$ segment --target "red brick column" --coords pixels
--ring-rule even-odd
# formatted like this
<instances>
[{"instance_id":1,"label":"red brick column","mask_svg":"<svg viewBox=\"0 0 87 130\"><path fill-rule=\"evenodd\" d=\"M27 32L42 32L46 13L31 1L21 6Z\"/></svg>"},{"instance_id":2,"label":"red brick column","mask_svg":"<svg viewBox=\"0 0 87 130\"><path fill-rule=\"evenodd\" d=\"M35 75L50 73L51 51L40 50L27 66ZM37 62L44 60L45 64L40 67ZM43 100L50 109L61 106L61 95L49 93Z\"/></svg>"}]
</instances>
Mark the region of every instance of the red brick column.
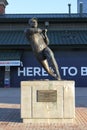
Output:
<instances>
[{"instance_id":1,"label":"red brick column","mask_svg":"<svg viewBox=\"0 0 87 130\"><path fill-rule=\"evenodd\" d=\"M5 6L4 5L0 5L0 14L5 14Z\"/></svg>"}]
</instances>

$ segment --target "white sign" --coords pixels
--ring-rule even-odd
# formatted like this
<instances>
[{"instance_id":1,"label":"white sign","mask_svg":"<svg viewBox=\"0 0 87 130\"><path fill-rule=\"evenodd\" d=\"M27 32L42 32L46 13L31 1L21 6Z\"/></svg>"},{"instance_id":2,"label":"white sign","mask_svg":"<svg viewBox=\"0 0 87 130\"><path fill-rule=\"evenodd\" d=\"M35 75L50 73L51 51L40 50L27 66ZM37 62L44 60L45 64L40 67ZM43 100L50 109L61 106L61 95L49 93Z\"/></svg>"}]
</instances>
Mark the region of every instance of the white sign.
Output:
<instances>
[{"instance_id":1,"label":"white sign","mask_svg":"<svg viewBox=\"0 0 87 130\"><path fill-rule=\"evenodd\" d=\"M18 76L40 76L38 77L43 76L48 76L48 74L43 68L37 67L21 67L23 68L18 67ZM87 67L83 66L78 69L77 67L73 66L69 67L65 66L62 66L60 69L62 75L65 76L69 75L69 76L73 77L78 75L81 76L87 76Z\"/></svg>"},{"instance_id":2,"label":"white sign","mask_svg":"<svg viewBox=\"0 0 87 130\"><path fill-rule=\"evenodd\" d=\"M47 72L42 68L38 67L24 67L22 68L18 67L18 76L48 76Z\"/></svg>"},{"instance_id":3,"label":"white sign","mask_svg":"<svg viewBox=\"0 0 87 130\"><path fill-rule=\"evenodd\" d=\"M66 76L68 74L70 76L76 76L78 74L81 76L87 76L87 67L80 67L80 69L76 68L78 67L72 66L70 67L61 67L61 69L63 72L63 76Z\"/></svg>"},{"instance_id":4,"label":"white sign","mask_svg":"<svg viewBox=\"0 0 87 130\"><path fill-rule=\"evenodd\" d=\"M0 61L0 66L20 66L20 60L13 60L15 61L11 60L13 61Z\"/></svg>"}]
</instances>

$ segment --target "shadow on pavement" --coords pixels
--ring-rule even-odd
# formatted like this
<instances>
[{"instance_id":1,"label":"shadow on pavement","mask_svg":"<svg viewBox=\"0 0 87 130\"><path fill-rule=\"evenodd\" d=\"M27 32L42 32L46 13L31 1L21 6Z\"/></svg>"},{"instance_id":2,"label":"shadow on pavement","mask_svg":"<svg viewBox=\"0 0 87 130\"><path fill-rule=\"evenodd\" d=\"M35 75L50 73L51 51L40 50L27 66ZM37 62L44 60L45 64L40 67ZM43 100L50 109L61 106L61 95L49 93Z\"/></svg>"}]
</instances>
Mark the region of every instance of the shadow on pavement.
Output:
<instances>
[{"instance_id":1,"label":"shadow on pavement","mask_svg":"<svg viewBox=\"0 0 87 130\"><path fill-rule=\"evenodd\" d=\"M0 108L0 121L7 122L18 122L16 123L22 122L20 115L20 109L8 108Z\"/></svg>"}]
</instances>

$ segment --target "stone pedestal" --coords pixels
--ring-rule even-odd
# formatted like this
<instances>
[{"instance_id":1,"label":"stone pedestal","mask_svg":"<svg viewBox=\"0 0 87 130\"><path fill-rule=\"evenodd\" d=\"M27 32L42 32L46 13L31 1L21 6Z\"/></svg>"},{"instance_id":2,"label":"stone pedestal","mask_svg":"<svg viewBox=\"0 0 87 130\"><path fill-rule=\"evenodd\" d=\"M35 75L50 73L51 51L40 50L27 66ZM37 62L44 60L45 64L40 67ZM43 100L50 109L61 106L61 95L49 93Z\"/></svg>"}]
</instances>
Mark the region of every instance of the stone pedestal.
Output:
<instances>
[{"instance_id":1,"label":"stone pedestal","mask_svg":"<svg viewBox=\"0 0 87 130\"><path fill-rule=\"evenodd\" d=\"M50 81L42 80L40 81L22 81L21 84L21 118L22 118L24 123L63 123L61 122L67 123L71 123L75 117L75 82L73 81L66 81L68 80L62 81Z\"/></svg>"}]
</instances>

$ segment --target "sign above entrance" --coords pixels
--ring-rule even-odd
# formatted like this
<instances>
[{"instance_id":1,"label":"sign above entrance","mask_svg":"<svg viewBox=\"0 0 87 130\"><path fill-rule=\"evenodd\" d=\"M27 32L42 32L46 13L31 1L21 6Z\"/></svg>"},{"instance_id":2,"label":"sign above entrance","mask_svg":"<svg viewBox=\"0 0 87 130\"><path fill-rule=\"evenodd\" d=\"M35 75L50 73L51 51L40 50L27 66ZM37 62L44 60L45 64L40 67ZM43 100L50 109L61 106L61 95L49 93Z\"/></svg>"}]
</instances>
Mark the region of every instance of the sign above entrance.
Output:
<instances>
[{"instance_id":1,"label":"sign above entrance","mask_svg":"<svg viewBox=\"0 0 87 130\"><path fill-rule=\"evenodd\" d=\"M20 66L20 60L13 60L15 61L11 60L13 61L0 61L0 66Z\"/></svg>"}]
</instances>

